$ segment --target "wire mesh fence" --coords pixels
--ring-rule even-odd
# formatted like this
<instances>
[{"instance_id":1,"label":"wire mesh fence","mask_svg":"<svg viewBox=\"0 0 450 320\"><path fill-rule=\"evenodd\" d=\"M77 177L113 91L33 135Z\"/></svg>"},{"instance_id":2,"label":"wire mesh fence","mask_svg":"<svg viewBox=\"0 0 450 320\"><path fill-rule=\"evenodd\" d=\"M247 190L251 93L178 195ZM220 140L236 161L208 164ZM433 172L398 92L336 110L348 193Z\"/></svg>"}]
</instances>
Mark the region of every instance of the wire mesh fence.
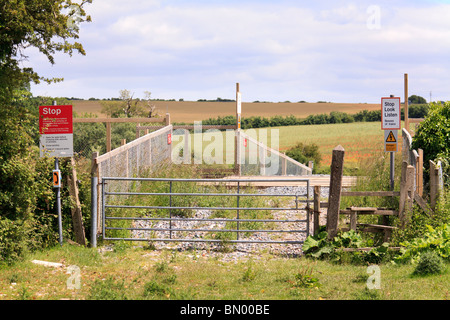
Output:
<instances>
[{"instance_id":1,"label":"wire mesh fence","mask_svg":"<svg viewBox=\"0 0 450 320\"><path fill-rule=\"evenodd\" d=\"M106 151L106 127L105 123L73 123L73 133L74 139L73 143L74 155L77 157L91 158L93 152L97 152L100 154L104 154Z\"/></svg>"},{"instance_id":2,"label":"wire mesh fence","mask_svg":"<svg viewBox=\"0 0 450 320\"><path fill-rule=\"evenodd\" d=\"M185 129L174 129L173 162L179 164L201 164L204 166L212 165L216 166L221 165L225 168L230 165L234 167L237 165L240 169L239 171L241 175L270 176L280 176L284 175L301 176L312 174L312 168L300 163L278 151L279 140L278 133L276 129L265 130L261 129L257 131L253 129L235 131L235 130L220 131L217 129L207 129L206 132L201 125L195 127L193 132L189 132ZM269 139L272 147L267 147Z\"/></svg>"},{"instance_id":3,"label":"wire mesh fence","mask_svg":"<svg viewBox=\"0 0 450 320\"><path fill-rule=\"evenodd\" d=\"M103 177L117 177L128 178L145 177L155 172L161 165L169 163L216 164L237 165L239 174L243 176L303 176L312 174L312 169L286 156L278 151L278 136L276 130L271 130L271 144L273 148L267 147L267 132L263 133L259 129L260 141L250 135L254 131L228 130L221 132L214 128L205 139L202 130L192 135L184 129L174 130L172 124L138 138L135 137L139 132L135 123L114 123L112 129L113 134L108 134L106 123L75 123L74 134L74 151L78 156L90 157L94 151L100 154L93 162L99 186ZM127 192L138 189L138 185L127 180L110 180L108 184L108 190L112 192ZM101 213L102 204L100 195L101 191L97 188L97 215ZM107 149L106 139L110 135L112 151L104 153ZM118 146L124 137L132 142ZM97 230L101 230L101 217L98 215ZM177 142L172 145L172 138Z\"/></svg>"},{"instance_id":4,"label":"wire mesh fence","mask_svg":"<svg viewBox=\"0 0 450 320\"><path fill-rule=\"evenodd\" d=\"M312 169L305 165L300 163L278 151L278 143L275 143L275 149L271 148L242 131L237 132L238 138L238 147L237 149L241 175L272 176L285 176L287 175L298 176L312 175ZM272 136L271 143L274 146L273 142L278 140L276 135Z\"/></svg>"},{"instance_id":5,"label":"wire mesh fence","mask_svg":"<svg viewBox=\"0 0 450 320\"><path fill-rule=\"evenodd\" d=\"M80 157L91 158L92 153L95 152L102 154L120 147L124 141L129 142L134 140L140 136L143 130L138 130L140 127L140 121L144 122L148 131L155 131L170 124L170 119L164 118L116 118L112 119L84 118L74 118L73 128L74 136L74 153L76 157Z\"/></svg>"},{"instance_id":6,"label":"wire mesh fence","mask_svg":"<svg viewBox=\"0 0 450 320\"><path fill-rule=\"evenodd\" d=\"M144 176L147 169L150 172L156 170L164 164L171 161L172 151L171 145L172 125L170 125L148 134L98 157L95 160L96 169L99 186L103 177L117 177L130 178ZM136 183L129 183L129 181L118 181L109 181L108 190L116 192L127 192L137 187ZM97 214L100 214L102 206L101 197L98 197ZM101 230L101 219L98 219L97 230Z\"/></svg>"}]
</instances>

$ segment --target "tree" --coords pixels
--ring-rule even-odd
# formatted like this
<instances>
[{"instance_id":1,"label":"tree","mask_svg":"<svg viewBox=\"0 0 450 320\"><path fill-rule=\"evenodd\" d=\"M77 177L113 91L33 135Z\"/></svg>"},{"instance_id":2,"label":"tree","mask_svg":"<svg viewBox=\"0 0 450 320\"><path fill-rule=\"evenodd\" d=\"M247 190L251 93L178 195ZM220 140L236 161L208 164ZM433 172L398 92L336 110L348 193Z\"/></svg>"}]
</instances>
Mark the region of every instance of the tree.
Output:
<instances>
[{"instance_id":1,"label":"tree","mask_svg":"<svg viewBox=\"0 0 450 320\"><path fill-rule=\"evenodd\" d=\"M146 117L151 118L157 116L156 107L151 101L151 92L147 91L144 92L145 96L145 100L141 101L139 98L134 99L134 92L132 95L131 91L125 89L119 91L119 98L114 101L102 101L102 112L106 114L110 117L116 118L124 116L127 117Z\"/></svg>"},{"instance_id":2,"label":"tree","mask_svg":"<svg viewBox=\"0 0 450 320\"><path fill-rule=\"evenodd\" d=\"M148 116L150 118L159 116L156 110L156 105L151 102L151 92L149 91L144 91L145 98L147 102L146 103L146 107L149 111ZM179 100L182 101L182 99Z\"/></svg>"},{"instance_id":3,"label":"tree","mask_svg":"<svg viewBox=\"0 0 450 320\"><path fill-rule=\"evenodd\" d=\"M78 23L91 20L82 7L93 0L84 0L79 3L68 0L0 0L0 157L0 263L19 255L23 250L44 242L51 238L47 231L51 231L48 214L44 214L43 206L48 207L53 194L49 175L51 163L48 158L40 158L34 139L37 118L32 116L27 104L31 96L29 88L31 82L38 83L45 81L49 83L62 81L62 78L48 79L39 75L31 68L22 67L22 62L27 59L26 48L35 48L45 55L51 64L55 63L54 56L56 52L63 52L71 55L75 52L85 55L85 51L80 43L71 40L78 38Z\"/></svg>"},{"instance_id":4,"label":"tree","mask_svg":"<svg viewBox=\"0 0 450 320\"><path fill-rule=\"evenodd\" d=\"M427 103L426 99L420 96L414 95L413 95L409 97L408 100L410 104L425 104Z\"/></svg>"},{"instance_id":5,"label":"tree","mask_svg":"<svg viewBox=\"0 0 450 320\"><path fill-rule=\"evenodd\" d=\"M132 116L131 111L133 100L134 92L132 95L131 92L129 90L123 89L125 90L120 90L119 99L120 99L125 102L125 103L122 109L124 112L126 117ZM136 108L138 101L135 101L134 106L134 108Z\"/></svg>"},{"instance_id":6,"label":"tree","mask_svg":"<svg viewBox=\"0 0 450 320\"><path fill-rule=\"evenodd\" d=\"M68 40L79 38L77 25L74 21L78 23L91 20L83 8L86 2L91 4L92 0L84 0L79 4L70 0L1 0L0 25L0 86L2 90L10 93L12 89L31 82L40 83L40 81L55 82L64 80L60 78L48 79L40 76L31 68L20 68L20 62L28 58L25 54L25 49L32 47L36 48L45 55L51 64L55 64L54 54L58 51L71 55L75 52L86 55L82 45L76 41L72 43ZM12 82L17 85L11 87ZM2 98L6 97L2 93Z\"/></svg>"}]
</instances>

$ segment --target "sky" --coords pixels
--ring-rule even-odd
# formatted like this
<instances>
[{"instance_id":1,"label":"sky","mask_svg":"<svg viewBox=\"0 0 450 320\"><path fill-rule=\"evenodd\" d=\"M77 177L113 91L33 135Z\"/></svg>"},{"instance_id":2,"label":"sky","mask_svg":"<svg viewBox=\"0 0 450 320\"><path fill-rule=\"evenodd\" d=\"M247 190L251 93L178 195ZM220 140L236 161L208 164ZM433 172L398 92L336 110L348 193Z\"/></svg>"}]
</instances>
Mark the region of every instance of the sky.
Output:
<instances>
[{"instance_id":1,"label":"sky","mask_svg":"<svg viewBox=\"0 0 450 320\"><path fill-rule=\"evenodd\" d=\"M92 18L92 22L80 24L79 40L86 51L86 56L75 54L71 57L61 53L55 54L55 64L51 65L45 57L34 49L27 49L29 58L24 64L32 67L43 77L64 77L63 83L31 85L33 96L72 97L87 99L92 97L100 99L118 97L120 90L127 89L137 98L145 98L145 91L149 91L153 99L183 99L188 102L203 99L235 99L236 83L239 83L243 101L292 101L351 103L379 103L381 98L393 94L404 99L404 73L408 74L408 92L435 101L450 100L450 1L403 0L395 1L360 1L324 0L315 1L269 0L183 0L95 0L84 8Z\"/></svg>"}]
</instances>

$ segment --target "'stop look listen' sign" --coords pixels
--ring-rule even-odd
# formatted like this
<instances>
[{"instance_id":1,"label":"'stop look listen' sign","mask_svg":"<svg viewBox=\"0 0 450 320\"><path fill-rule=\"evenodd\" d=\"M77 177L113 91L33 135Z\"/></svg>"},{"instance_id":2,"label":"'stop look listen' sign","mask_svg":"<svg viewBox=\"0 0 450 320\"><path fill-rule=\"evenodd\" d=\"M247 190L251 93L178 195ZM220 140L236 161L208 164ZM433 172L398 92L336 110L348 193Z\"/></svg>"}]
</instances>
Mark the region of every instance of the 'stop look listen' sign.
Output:
<instances>
[{"instance_id":1,"label":"'stop look listen' sign","mask_svg":"<svg viewBox=\"0 0 450 320\"><path fill-rule=\"evenodd\" d=\"M388 98L381 98L381 122L382 130L401 130L401 117L400 98L396 97L392 97Z\"/></svg>"}]
</instances>

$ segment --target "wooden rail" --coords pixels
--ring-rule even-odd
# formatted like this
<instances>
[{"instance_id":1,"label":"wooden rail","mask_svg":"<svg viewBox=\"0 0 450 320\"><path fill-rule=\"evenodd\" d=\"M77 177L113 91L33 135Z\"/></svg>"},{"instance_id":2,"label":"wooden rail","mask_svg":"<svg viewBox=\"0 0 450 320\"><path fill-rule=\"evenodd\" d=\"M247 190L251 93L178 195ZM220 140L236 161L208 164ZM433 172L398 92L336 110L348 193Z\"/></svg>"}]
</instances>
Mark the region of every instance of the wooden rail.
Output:
<instances>
[{"instance_id":1,"label":"wooden rail","mask_svg":"<svg viewBox=\"0 0 450 320\"><path fill-rule=\"evenodd\" d=\"M141 123L162 123L166 126L170 125L170 114L167 113L165 118L74 118L73 123L106 123L106 152L111 152L111 123L137 123L137 127Z\"/></svg>"},{"instance_id":2,"label":"wooden rail","mask_svg":"<svg viewBox=\"0 0 450 320\"><path fill-rule=\"evenodd\" d=\"M390 191L342 191L341 194L341 196L378 196L382 197L391 196L400 196L400 192Z\"/></svg>"}]
</instances>

